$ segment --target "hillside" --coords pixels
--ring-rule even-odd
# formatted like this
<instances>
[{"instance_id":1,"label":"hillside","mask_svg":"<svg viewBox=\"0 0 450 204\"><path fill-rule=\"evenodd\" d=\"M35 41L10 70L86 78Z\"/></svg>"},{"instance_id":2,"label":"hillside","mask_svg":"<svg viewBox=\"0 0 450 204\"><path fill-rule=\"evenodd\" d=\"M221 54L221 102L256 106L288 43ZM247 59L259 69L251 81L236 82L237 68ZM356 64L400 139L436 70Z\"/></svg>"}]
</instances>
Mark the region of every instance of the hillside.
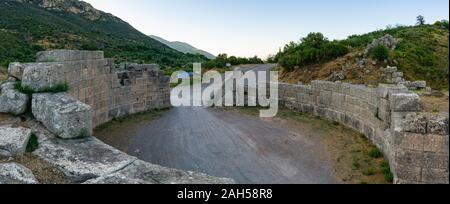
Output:
<instances>
[{"instance_id":1,"label":"hillside","mask_svg":"<svg viewBox=\"0 0 450 204\"><path fill-rule=\"evenodd\" d=\"M308 83L312 80L319 79L334 81L338 80L346 82L374 85L384 81L381 69L390 66L398 67L399 71L403 72L406 80L414 81L419 80L425 80L433 89L448 89L449 66L448 53L449 33L448 26L448 22L438 22L433 25L409 26L401 26L378 31L366 34L350 36L348 39L337 41L329 41L325 38L321 39L321 36L312 35L298 43L287 44L283 51L277 54L274 60L279 62L282 73L280 75L282 81L291 83L295 83L299 82ZM384 48L380 48L380 53L383 60L377 60L374 54L369 53L369 56L365 56L365 51L368 45L374 40L379 39L389 34L394 37L397 44L390 50L383 52Z\"/></svg>"},{"instance_id":2,"label":"hillside","mask_svg":"<svg viewBox=\"0 0 450 204\"><path fill-rule=\"evenodd\" d=\"M213 59L216 57L212 54L207 52L196 48L189 44L184 42L174 41L168 41L162 38L157 36L151 35L150 37L176 50L188 54L186 53L195 54L199 54L204 56L208 58L209 59Z\"/></svg>"},{"instance_id":3,"label":"hillside","mask_svg":"<svg viewBox=\"0 0 450 204\"><path fill-rule=\"evenodd\" d=\"M35 52L43 50L64 49L103 50L106 57L115 58L117 63L123 62L158 63L165 67L183 66L188 63L207 60L206 57L189 54L183 54L141 33L122 20L110 14L97 10L87 3L76 0L1 0L0 5L0 67L5 67L11 61L20 61L25 62L34 61Z\"/></svg>"}]
</instances>

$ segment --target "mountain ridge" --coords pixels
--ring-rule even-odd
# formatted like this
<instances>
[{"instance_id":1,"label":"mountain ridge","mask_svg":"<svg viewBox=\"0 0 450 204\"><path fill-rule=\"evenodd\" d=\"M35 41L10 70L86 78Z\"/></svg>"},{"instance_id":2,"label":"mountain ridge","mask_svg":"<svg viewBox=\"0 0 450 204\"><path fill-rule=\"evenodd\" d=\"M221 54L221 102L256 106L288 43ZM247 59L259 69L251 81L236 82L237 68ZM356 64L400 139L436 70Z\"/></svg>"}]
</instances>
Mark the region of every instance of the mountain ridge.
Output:
<instances>
[{"instance_id":1,"label":"mountain ridge","mask_svg":"<svg viewBox=\"0 0 450 204\"><path fill-rule=\"evenodd\" d=\"M202 62L207 60L205 57L182 53L144 34L133 27L128 23L113 15L96 9L86 2L75 0L1 0L0 5L0 66L6 67L9 62L16 61L29 62L34 60L36 52L44 50L61 49L103 50L106 57L115 59L117 63L127 62L144 63L157 63L164 67L177 67L184 66L193 62Z\"/></svg>"},{"instance_id":2,"label":"mountain ridge","mask_svg":"<svg viewBox=\"0 0 450 204\"><path fill-rule=\"evenodd\" d=\"M217 57L216 56L208 52L197 48L185 42L177 41L169 41L161 37L153 35L148 36L174 49L184 53L196 54L200 54L203 55L209 59L214 59Z\"/></svg>"}]
</instances>

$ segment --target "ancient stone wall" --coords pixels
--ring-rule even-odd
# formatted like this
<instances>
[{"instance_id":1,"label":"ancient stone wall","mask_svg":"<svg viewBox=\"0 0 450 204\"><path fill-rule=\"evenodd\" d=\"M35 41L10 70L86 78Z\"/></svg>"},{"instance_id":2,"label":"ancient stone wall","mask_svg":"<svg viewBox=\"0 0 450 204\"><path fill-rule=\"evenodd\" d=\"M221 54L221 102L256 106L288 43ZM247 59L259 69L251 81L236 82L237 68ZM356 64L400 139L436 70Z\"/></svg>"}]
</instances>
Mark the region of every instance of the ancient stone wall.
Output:
<instances>
[{"instance_id":1,"label":"ancient stone wall","mask_svg":"<svg viewBox=\"0 0 450 204\"><path fill-rule=\"evenodd\" d=\"M92 107L93 125L95 127L111 120L114 118L158 108L165 108L170 106L170 95L169 78L165 76L158 65L149 64L147 65L129 65L125 70L115 70L113 59L105 59L102 51L86 51L57 50L53 51L38 52L37 56L37 63L23 64L24 67L36 67L36 69L25 68L24 78L21 84L33 86L33 82L39 81L40 86L51 86L61 82L65 82L69 84L69 95ZM39 74L34 74L32 71L39 72Z\"/></svg>"},{"instance_id":2,"label":"ancient stone wall","mask_svg":"<svg viewBox=\"0 0 450 204\"><path fill-rule=\"evenodd\" d=\"M448 166L449 152L448 117L435 117L428 119L420 114L421 106L419 96L401 85L381 85L376 88L371 88L361 85L352 85L344 83L337 83L322 81L313 81L311 85L279 84L279 90L280 104L287 108L302 112L308 113L338 122L365 135L379 147L388 159L395 178L395 183L449 183L449 170Z\"/></svg>"}]
</instances>

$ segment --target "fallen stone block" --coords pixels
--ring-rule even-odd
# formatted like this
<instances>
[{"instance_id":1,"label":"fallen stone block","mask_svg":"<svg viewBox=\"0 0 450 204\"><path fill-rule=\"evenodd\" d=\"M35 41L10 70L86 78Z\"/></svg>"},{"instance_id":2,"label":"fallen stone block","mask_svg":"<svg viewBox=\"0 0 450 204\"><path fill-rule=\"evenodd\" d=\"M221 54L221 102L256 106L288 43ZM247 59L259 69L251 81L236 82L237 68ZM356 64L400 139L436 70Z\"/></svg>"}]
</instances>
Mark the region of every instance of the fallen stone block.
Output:
<instances>
[{"instance_id":1,"label":"fallen stone block","mask_svg":"<svg viewBox=\"0 0 450 204\"><path fill-rule=\"evenodd\" d=\"M184 171L173 169L167 168L160 166L152 164L140 160L134 161L134 163L122 170L113 174L89 180L84 184L231 184L235 183L232 179L224 178L219 178L210 176L202 173L198 173L189 171Z\"/></svg>"},{"instance_id":2,"label":"fallen stone block","mask_svg":"<svg viewBox=\"0 0 450 204\"><path fill-rule=\"evenodd\" d=\"M21 128L0 127L0 155L7 156L14 156L23 154L26 150L26 147L31 136L31 129Z\"/></svg>"},{"instance_id":3,"label":"fallen stone block","mask_svg":"<svg viewBox=\"0 0 450 204\"><path fill-rule=\"evenodd\" d=\"M428 133L431 134L444 135L448 135L449 133L449 119L448 117L440 116L433 116L428 122Z\"/></svg>"},{"instance_id":4,"label":"fallen stone block","mask_svg":"<svg viewBox=\"0 0 450 204\"><path fill-rule=\"evenodd\" d=\"M66 93L49 94L46 93L42 94L33 94L32 101L32 112L36 119L56 135L61 138L68 139L74 138L87 137L92 135L92 118L91 107L73 98Z\"/></svg>"},{"instance_id":5,"label":"fallen stone block","mask_svg":"<svg viewBox=\"0 0 450 204\"><path fill-rule=\"evenodd\" d=\"M74 182L83 182L87 180L111 174L123 169L131 164L137 159L103 143L97 139L92 137L83 139L71 140L64 140L58 138L38 122L33 120L28 123L35 134L38 136L39 148L33 152L33 154L50 163L64 173L68 178Z\"/></svg>"},{"instance_id":6,"label":"fallen stone block","mask_svg":"<svg viewBox=\"0 0 450 204\"><path fill-rule=\"evenodd\" d=\"M38 184L38 182L31 171L25 167L19 164L13 163L3 163L5 164L0 163L0 184Z\"/></svg>"},{"instance_id":7,"label":"fallen stone block","mask_svg":"<svg viewBox=\"0 0 450 204\"><path fill-rule=\"evenodd\" d=\"M424 115L413 113L407 115L403 123L404 123L403 128L405 132L418 133L422 134L426 134L427 132L427 124L428 120L427 119Z\"/></svg>"},{"instance_id":8,"label":"fallen stone block","mask_svg":"<svg viewBox=\"0 0 450 204\"><path fill-rule=\"evenodd\" d=\"M378 87L378 96L382 98L386 98L390 95L388 94L399 93L404 93L408 92L408 88L402 85L383 84L382 85L381 83Z\"/></svg>"},{"instance_id":9,"label":"fallen stone block","mask_svg":"<svg viewBox=\"0 0 450 204\"><path fill-rule=\"evenodd\" d=\"M394 93L389 95L390 104L391 108L392 111L403 112L409 112L420 111L421 109L420 98L417 94L413 93Z\"/></svg>"},{"instance_id":10,"label":"fallen stone block","mask_svg":"<svg viewBox=\"0 0 450 204\"><path fill-rule=\"evenodd\" d=\"M32 64L26 64L23 74L22 79L22 86L29 88L36 92L39 92L46 89L46 88L53 87L57 85L64 84L65 82L65 74L64 65L61 63L34 63Z\"/></svg>"},{"instance_id":11,"label":"fallen stone block","mask_svg":"<svg viewBox=\"0 0 450 204\"><path fill-rule=\"evenodd\" d=\"M14 89L14 83L12 82L7 82L1 86L0 101L0 113L9 113L15 115L19 115L24 113L27 109L28 103L30 99L29 98L26 94L21 93L18 91Z\"/></svg>"},{"instance_id":12,"label":"fallen stone block","mask_svg":"<svg viewBox=\"0 0 450 204\"><path fill-rule=\"evenodd\" d=\"M22 78L25 66L23 64L16 62L12 62L14 63L10 63L8 67L8 75L11 77L13 77L19 80L23 79Z\"/></svg>"}]
</instances>

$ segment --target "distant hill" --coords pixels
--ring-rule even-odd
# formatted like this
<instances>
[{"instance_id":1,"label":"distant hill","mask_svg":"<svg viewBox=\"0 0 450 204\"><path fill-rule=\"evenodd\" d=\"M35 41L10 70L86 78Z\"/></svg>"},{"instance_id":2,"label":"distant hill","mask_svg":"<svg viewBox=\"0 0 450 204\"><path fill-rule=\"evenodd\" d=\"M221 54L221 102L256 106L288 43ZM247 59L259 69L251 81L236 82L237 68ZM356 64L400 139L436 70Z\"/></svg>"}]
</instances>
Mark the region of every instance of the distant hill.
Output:
<instances>
[{"instance_id":1,"label":"distant hill","mask_svg":"<svg viewBox=\"0 0 450 204\"><path fill-rule=\"evenodd\" d=\"M36 52L43 50L64 49L103 50L106 57L115 58L116 62L158 63L164 67L178 67L194 62L201 62L209 60L202 56L187 54L177 51L158 41L140 32L124 21L110 14L97 10L87 3L76 0L0 0L0 66L5 67L10 61L20 61L25 62L34 61Z\"/></svg>"},{"instance_id":2,"label":"distant hill","mask_svg":"<svg viewBox=\"0 0 450 204\"><path fill-rule=\"evenodd\" d=\"M171 42L166 40L162 38L157 36L151 35L150 37L174 49L184 53L196 54L200 54L203 55L209 59L213 59L217 56L215 56L212 54L202 50L198 49L187 43L183 42L175 41Z\"/></svg>"},{"instance_id":3,"label":"distant hill","mask_svg":"<svg viewBox=\"0 0 450 204\"><path fill-rule=\"evenodd\" d=\"M276 55L274 60L279 63L281 71L280 77L282 81L290 83L297 83L299 82L308 83L313 80L328 80L333 81L337 78L344 78L340 81L362 84L375 85L383 81L383 73L381 73L381 68L389 66L394 66L404 73L406 80L414 81L419 80L425 80L432 88L439 89L448 89L449 79L449 36L448 21L441 21L431 25L409 26L401 26L373 32L361 35L354 35L344 40L334 41L328 41L326 38L322 39L317 35L313 35L308 39L298 43L291 43L285 46L283 50ZM369 56L366 62L361 64L367 45L375 39L378 39L388 34L399 40L394 50L387 51L388 59L385 61L376 60Z\"/></svg>"}]
</instances>

